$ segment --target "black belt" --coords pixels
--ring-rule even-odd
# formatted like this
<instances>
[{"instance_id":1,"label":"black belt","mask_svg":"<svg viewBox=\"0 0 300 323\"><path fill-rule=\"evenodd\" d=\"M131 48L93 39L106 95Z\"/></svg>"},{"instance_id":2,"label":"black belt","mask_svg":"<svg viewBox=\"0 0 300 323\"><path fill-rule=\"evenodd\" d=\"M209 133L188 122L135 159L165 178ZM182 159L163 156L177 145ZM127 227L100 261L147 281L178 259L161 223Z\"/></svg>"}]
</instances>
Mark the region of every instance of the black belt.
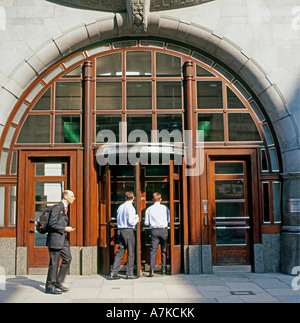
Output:
<instances>
[{"instance_id":1,"label":"black belt","mask_svg":"<svg viewBox=\"0 0 300 323\"><path fill-rule=\"evenodd\" d=\"M169 229L166 227L158 227L156 228L151 228L154 229Z\"/></svg>"}]
</instances>

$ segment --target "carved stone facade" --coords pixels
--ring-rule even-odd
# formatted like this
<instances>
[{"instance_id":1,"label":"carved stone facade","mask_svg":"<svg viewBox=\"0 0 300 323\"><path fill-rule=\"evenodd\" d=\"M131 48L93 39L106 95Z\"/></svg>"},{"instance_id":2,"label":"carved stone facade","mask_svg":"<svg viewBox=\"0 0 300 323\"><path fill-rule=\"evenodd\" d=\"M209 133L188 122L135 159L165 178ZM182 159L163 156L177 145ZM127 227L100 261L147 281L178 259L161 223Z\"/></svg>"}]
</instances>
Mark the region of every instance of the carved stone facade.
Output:
<instances>
[{"instance_id":1,"label":"carved stone facade","mask_svg":"<svg viewBox=\"0 0 300 323\"><path fill-rule=\"evenodd\" d=\"M149 12L149 7L150 3L149 0L127 0L127 10L130 17L133 28L135 32L139 32L146 31L147 29L147 15Z\"/></svg>"}]
</instances>

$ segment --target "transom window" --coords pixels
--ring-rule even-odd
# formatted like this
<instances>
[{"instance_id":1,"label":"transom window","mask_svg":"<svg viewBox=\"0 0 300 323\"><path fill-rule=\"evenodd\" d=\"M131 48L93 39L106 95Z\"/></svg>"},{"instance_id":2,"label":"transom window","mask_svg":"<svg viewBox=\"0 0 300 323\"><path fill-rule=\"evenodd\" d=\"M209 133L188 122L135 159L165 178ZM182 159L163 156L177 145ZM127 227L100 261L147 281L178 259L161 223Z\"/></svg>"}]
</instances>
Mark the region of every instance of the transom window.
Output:
<instances>
[{"instance_id":1,"label":"transom window","mask_svg":"<svg viewBox=\"0 0 300 323\"><path fill-rule=\"evenodd\" d=\"M16 169L14 151L25 146L55 147L56 146L83 146L84 104L84 92L83 65L85 61L91 61L93 65L92 80L92 87L89 94L92 102L92 125L91 129L94 145L100 145L105 141L130 142L137 140L131 134L135 129L143 130L148 141L157 142L162 140L156 132L179 130L183 135L174 141L183 145L184 132L187 128L185 103L187 99L192 100L194 107L196 129L204 132L204 145L208 147L237 146L254 146L259 148L262 172L279 172L279 164L275 144L269 127L260 107L242 83L220 65L202 54L187 48L161 41L154 41L145 39L113 42L87 49L72 55L57 64L36 81L24 95L18 104L2 145L0 174L12 174ZM193 91L186 94L183 67L186 61L193 61ZM116 137L104 138L100 130L111 130Z\"/></svg>"}]
</instances>

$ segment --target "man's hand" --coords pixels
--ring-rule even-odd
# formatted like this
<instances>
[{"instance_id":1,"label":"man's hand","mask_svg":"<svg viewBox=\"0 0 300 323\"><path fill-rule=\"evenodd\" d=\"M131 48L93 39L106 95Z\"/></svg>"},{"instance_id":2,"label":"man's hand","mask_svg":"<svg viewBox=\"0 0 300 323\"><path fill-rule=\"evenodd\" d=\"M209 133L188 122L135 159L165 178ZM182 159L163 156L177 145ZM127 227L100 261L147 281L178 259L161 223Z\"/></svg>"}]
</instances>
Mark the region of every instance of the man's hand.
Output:
<instances>
[{"instance_id":1,"label":"man's hand","mask_svg":"<svg viewBox=\"0 0 300 323\"><path fill-rule=\"evenodd\" d=\"M72 232L73 230L74 229L70 226L66 226L68 227L65 227L65 232Z\"/></svg>"}]
</instances>

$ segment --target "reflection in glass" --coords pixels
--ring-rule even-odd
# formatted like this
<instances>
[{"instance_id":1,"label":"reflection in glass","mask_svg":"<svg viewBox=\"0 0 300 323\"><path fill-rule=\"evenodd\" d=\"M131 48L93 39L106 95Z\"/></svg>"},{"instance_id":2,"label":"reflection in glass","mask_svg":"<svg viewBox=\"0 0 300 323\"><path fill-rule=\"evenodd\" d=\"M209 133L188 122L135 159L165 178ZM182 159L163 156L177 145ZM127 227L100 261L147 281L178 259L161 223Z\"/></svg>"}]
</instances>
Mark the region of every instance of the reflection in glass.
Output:
<instances>
[{"instance_id":1,"label":"reflection in glass","mask_svg":"<svg viewBox=\"0 0 300 323\"><path fill-rule=\"evenodd\" d=\"M48 115L28 115L26 120L23 125L20 133L18 139L18 143L49 143L50 141L50 116Z\"/></svg>"},{"instance_id":2,"label":"reflection in glass","mask_svg":"<svg viewBox=\"0 0 300 323\"><path fill-rule=\"evenodd\" d=\"M217 229L217 245L242 245L246 244L246 230L244 229Z\"/></svg>"},{"instance_id":3,"label":"reflection in glass","mask_svg":"<svg viewBox=\"0 0 300 323\"><path fill-rule=\"evenodd\" d=\"M182 109L182 89L181 82L176 82L172 81L174 82L157 82L157 108L160 109Z\"/></svg>"},{"instance_id":4,"label":"reflection in glass","mask_svg":"<svg viewBox=\"0 0 300 323\"><path fill-rule=\"evenodd\" d=\"M152 202L153 194L153 193L158 192L162 195L162 201L165 202L169 201L169 183L167 182L153 182L147 181L145 182L146 196L146 201L148 202Z\"/></svg>"},{"instance_id":5,"label":"reflection in glass","mask_svg":"<svg viewBox=\"0 0 300 323\"><path fill-rule=\"evenodd\" d=\"M55 109L58 110L80 110L81 108L81 83L79 82L56 82L55 93Z\"/></svg>"},{"instance_id":6,"label":"reflection in glass","mask_svg":"<svg viewBox=\"0 0 300 323\"><path fill-rule=\"evenodd\" d=\"M5 186L0 186L0 227L4 226L5 214Z\"/></svg>"},{"instance_id":7,"label":"reflection in glass","mask_svg":"<svg viewBox=\"0 0 300 323\"><path fill-rule=\"evenodd\" d=\"M199 77L215 77L215 75L214 75L204 68L198 65L196 65L196 76Z\"/></svg>"},{"instance_id":8,"label":"reflection in glass","mask_svg":"<svg viewBox=\"0 0 300 323\"><path fill-rule=\"evenodd\" d=\"M35 172L36 176L65 176L65 164L59 163L36 163L35 166Z\"/></svg>"},{"instance_id":9,"label":"reflection in glass","mask_svg":"<svg viewBox=\"0 0 300 323\"><path fill-rule=\"evenodd\" d=\"M16 210L17 206L16 202L17 198L17 192L16 185L11 185L9 188L9 226L16 226Z\"/></svg>"},{"instance_id":10,"label":"reflection in glass","mask_svg":"<svg viewBox=\"0 0 300 323\"><path fill-rule=\"evenodd\" d=\"M222 81L197 81L197 98L198 103L197 108L200 109L223 109L222 87Z\"/></svg>"},{"instance_id":11,"label":"reflection in glass","mask_svg":"<svg viewBox=\"0 0 300 323\"><path fill-rule=\"evenodd\" d=\"M274 182L273 185L273 200L274 216L274 220L275 222L279 222L281 221L280 210L280 202L281 184L278 182Z\"/></svg>"},{"instance_id":12,"label":"reflection in glass","mask_svg":"<svg viewBox=\"0 0 300 323\"><path fill-rule=\"evenodd\" d=\"M128 114L127 117L127 141L130 142L151 142L152 119L152 115L132 115ZM134 130L139 130L139 133L133 133Z\"/></svg>"},{"instance_id":13,"label":"reflection in glass","mask_svg":"<svg viewBox=\"0 0 300 323\"><path fill-rule=\"evenodd\" d=\"M215 165L215 174L244 174L243 163L241 162L215 162L214 167Z\"/></svg>"},{"instance_id":14,"label":"reflection in glass","mask_svg":"<svg viewBox=\"0 0 300 323\"><path fill-rule=\"evenodd\" d=\"M215 198L218 199L244 199L244 181L242 180L215 180Z\"/></svg>"},{"instance_id":15,"label":"reflection in glass","mask_svg":"<svg viewBox=\"0 0 300 323\"><path fill-rule=\"evenodd\" d=\"M104 114L98 114L96 117L96 142L110 142L114 143L119 142L120 138L119 137L119 123L122 122L122 116L118 114L110 114L112 115ZM109 138L105 133L105 130L109 130L110 132Z\"/></svg>"},{"instance_id":16,"label":"reflection in glass","mask_svg":"<svg viewBox=\"0 0 300 323\"><path fill-rule=\"evenodd\" d=\"M81 141L81 127L80 116L78 115L56 115L55 118L55 142L58 143L80 143Z\"/></svg>"},{"instance_id":17,"label":"reflection in glass","mask_svg":"<svg viewBox=\"0 0 300 323\"><path fill-rule=\"evenodd\" d=\"M229 217L244 217L245 215L244 204L246 203L242 202L235 202L231 201L229 202L216 202L216 217L226 218Z\"/></svg>"},{"instance_id":18,"label":"reflection in glass","mask_svg":"<svg viewBox=\"0 0 300 323\"><path fill-rule=\"evenodd\" d=\"M96 85L96 109L99 110L120 110L122 107L122 83L120 82L97 82Z\"/></svg>"},{"instance_id":19,"label":"reflection in glass","mask_svg":"<svg viewBox=\"0 0 300 323\"><path fill-rule=\"evenodd\" d=\"M146 176L169 176L169 166L167 165L158 165L160 166L154 165L147 165L146 168Z\"/></svg>"},{"instance_id":20,"label":"reflection in glass","mask_svg":"<svg viewBox=\"0 0 300 323\"><path fill-rule=\"evenodd\" d=\"M169 77L167 76L174 77L181 77L181 59L178 57L172 55L161 53L156 53L156 76L159 77Z\"/></svg>"},{"instance_id":21,"label":"reflection in glass","mask_svg":"<svg viewBox=\"0 0 300 323\"><path fill-rule=\"evenodd\" d=\"M132 51L126 53L126 76L134 76L139 77L148 76L152 76L151 57L151 52L143 51Z\"/></svg>"},{"instance_id":22,"label":"reflection in glass","mask_svg":"<svg viewBox=\"0 0 300 323\"><path fill-rule=\"evenodd\" d=\"M198 114L198 130L204 131L203 132L204 136L204 141L213 142L224 141L224 129L223 114L221 113L217 113L211 114L207 113L201 114Z\"/></svg>"},{"instance_id":23,"label":"reflection in glass","mask_svg":"<svg viewBox=\"0 0 300 323\"><path fill-rule=\"evenodd\" d=\"M61 199L61 195L64 190L64 182L60 182L38 181L35 184L35 201L38 202L59 202Z\"/></svg>"},{"instance_id":24,"label":"reflection in glass","mask_svg":"<svg viewBox=\"0 0 300 323\"><path fill-rule=\"evenodd\" d=\"M269 184L268 182L264 182L262 183L263 187L263 216L264 222L270 222L270 209L269 192Z\"/></svg>"},{"instance_id":25,"label":"reflection in glass","mask_svg":"<svg viewBox=\"0 0 300 323\"><path fill-rule=\"evenodd\" d=\"M50 110L51 102L51 86L40 98L36 103L32 109L33 110Z\"/></svg>"},{"instance_id":26,"label":"reflection in glass","mask_svg":"<svg viewBox=\"0 0 300 323\"><path fill-rule=\"evenodd\" d=\"M182 142L183 140L183 128L182 115L180 114L166 114L162 115L157 115L157 129L161 134L158 133L158 141L161 142ZM162 131L167 131L169 134L169 136L165 136Z\"/></svg>"},{"instance_id":27,"label":"reflection in glass","mask_svg":"<svg viewBox=\"0 0 300 323\"><path fill-rule=\"evenodd\" d=\"M117 54L112 54L100 57L96 59L96 72L97 76L104 77L121 77L122 75L122 54L120 53L115 53Z\"/></svg>"},{"instance_id":28,"label":"reflection in glass","mask_svg":"<svg viewBox=\"0 0 300 323\"><path fill-rule=\"evenodd\" d=\"M139 110L152 109L152 83L150 82L127 82L127 109L132 109Z\"/></svg>"},{"instance_id":29,"label":"reflection in glass","mask_svg":"<svg viewBox=\"0 0 300 323\"><path fill-rule=\"evenodd\" d=\"M126 181L120 182L113 181L111 184L111 201L116 202L125 202L125 194L128 190L129 191L135 192L135 183Z\"/></svg>"},{"instance_id":30,"label":"reflection in glass","mask_svg":"<svg viewBox=\"0 0 300 323\"><path fill-rule=\"evenodd\" d=\"M227 108L230 109L245 109L245 107L243 103L242 102L232 90L228 87L227 88Z\"/></svg>"},{"instance_id":31,"label":"reflection in glass","mask_svg":"<svg viewBox=\"0 0 300 323\"><path fill-rule=\"evenodd\" d=\"M229 136L229 140L232 141L261 141L261 138L259 134L255 124L250 114L248 113L228 113L228 120Z\"/></svg>"}]
</instances>

